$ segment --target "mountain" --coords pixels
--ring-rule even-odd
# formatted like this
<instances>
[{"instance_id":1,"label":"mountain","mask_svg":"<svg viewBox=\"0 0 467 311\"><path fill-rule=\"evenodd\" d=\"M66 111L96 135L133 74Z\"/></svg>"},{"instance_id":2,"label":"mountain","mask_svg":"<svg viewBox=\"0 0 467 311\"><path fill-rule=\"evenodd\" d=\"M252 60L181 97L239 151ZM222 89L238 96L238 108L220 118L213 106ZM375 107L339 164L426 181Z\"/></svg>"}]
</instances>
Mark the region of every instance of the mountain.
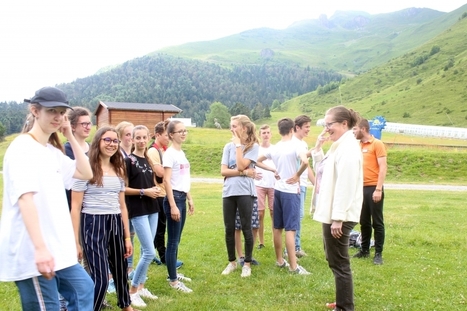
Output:
<instances>
[{"instance_id":1,"label":"mountain","mask_svg":"<svg viewBox=\"0 0 467 311\"><path fill-rule=\"evenodd\" d=\"M329 19L324 15L317 19L300 21L295 23L283 30L277 30L265 28L251 30L216 40L204 42L189 43L182 45L163 49L159 51L171 55L212 62L226 66L237 63L248 64L267 62L286 63L297 63L303 66L307 66L331 69L345 74L352 75L364 72L393 58L401 55L419 46L442 32L456 22L458 15L457 11L446 13L424 8L409 8L397 12L373 15L363 12L337 12Z\"/></svg>"},{"instance_id":2,"label":"mountain","mask_svg":"<svg viewBox=\"0 0 467 311\"><path fill-rule=\"evenodd\" d=\"M466 85L467 77L467 6L463 6L463 13L458 11L456 23L440 34L417 48L351 79L346 79L339 83L333 83L320 87L314 92L297 97L285 103L284 106L299 106L301 110L310 114L316 119L321 118L329 107L342 104L360 112L365 117L370 119L381 114L387 121L405 123L461 127L467 127L467 89Z\"/></svg>"},{"instance_id":3,"label":"mountain","mask_svg":"<svg viewBox=\"0 0 467 311\"><path fill-rule=\"evenodd\" d=\"M173 104L184 111L177 116L184 117L191 117L193 122L199 125L204 123L206 113L213 102L220 102L230 108L239 102L252 111L255 107L270 107L274 99L281 103L285 100L314 90L320 85L327 84L332 81L338 81L343 77L334 72L317 68L301 67L295 64L288 65L284 64L236 65L230 68L224 68L219 65L201 61L174 57L161 54L156 54L131 60L117 67L93 76L77 80L71 83L58 85L68 96L69 100L74 105L81 105L95 110L99 100L106 101Z\"/></svg>"}]
</instances>

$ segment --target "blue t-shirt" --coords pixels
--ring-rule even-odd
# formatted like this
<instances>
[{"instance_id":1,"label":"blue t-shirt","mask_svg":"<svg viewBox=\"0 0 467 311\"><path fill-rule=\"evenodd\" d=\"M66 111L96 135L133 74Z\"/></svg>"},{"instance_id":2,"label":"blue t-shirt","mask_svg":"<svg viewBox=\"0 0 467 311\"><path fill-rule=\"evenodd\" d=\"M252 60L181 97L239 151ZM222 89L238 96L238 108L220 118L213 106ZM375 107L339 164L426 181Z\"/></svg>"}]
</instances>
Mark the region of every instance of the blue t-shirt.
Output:
<instances>
[{"instance_id":1,"label":"blue t-shirt","mask_svg":"<svg viewBox=\"0 0 467 311\"><path fill-rule=\"evenodd\" d=\"M224 181L222 197L226 197L244 195L248 195L256 197L256 189L253 178L244 176L235 176L231 177L226 177ZM236 147L234 143L229 143L224 146L222 160L221 164L226 166L231 169L236 169ZM251 160L249 167L254 168L256 162L258 157L259 149L259 145L255 143L244 155L243 157L247 159ZM242 150L244 149L244 146L241 146Z\"/></svg>"}]
</instances>

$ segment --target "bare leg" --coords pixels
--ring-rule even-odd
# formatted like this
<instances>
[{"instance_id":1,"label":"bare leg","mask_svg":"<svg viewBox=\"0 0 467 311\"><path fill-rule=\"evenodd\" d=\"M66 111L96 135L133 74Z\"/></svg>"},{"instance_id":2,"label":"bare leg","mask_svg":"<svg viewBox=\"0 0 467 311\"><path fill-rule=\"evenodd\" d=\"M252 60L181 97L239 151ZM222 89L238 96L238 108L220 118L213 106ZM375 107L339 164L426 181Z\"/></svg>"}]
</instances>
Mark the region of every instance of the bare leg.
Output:
<instances>
[{"instance_id":1,"label":"bare leg","mask_svg":"<svg viewBox=\"0 0 467 311\"><path fill-rule=\"evenodd\" d=\"M265 210L259 210L259 225L260 225L259 229L254 229L254 231L257 230L258 232L259 239L259 243L264 245L264 222ZM254 239L256 239L256 235L254 232Z\"/></svg>"},{"instance_id":2,"label":"bare leg","mask_svg":"<svg viewBox=\"0 0 467 311\"><path fill-rule=\"evenodd\" d=\"M282 229L273 229L274 235L274 250L275 248L276 259L277 263L281 264L283 263L282 248Z\"/></svg>"},{"instance_id":3,"label":"bare leg","mask_svg":"<svg viewBox=\"0 0 467 311\"><path fill-rule=\"evenodd\" d=\"M286 248L287 250L290 267L291 270L293 271L297 269L297 260L295 254L295 231L286 231L285 234Z\"/></svg>"}]
</instances>

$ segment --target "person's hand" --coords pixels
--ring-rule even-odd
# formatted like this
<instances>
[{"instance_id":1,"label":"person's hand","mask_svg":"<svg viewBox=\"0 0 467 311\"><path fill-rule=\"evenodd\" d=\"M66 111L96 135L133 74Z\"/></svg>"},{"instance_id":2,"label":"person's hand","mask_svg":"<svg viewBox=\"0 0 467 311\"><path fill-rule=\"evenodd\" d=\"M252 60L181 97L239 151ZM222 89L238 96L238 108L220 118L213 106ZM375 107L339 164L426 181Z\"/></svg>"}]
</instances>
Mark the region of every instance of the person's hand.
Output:
<instances>
[{"instance_id":1,"label":"person's hand","mask_svg":"<svg viewBox=\"0 0 467 311\"><path fill-rule=\"evenodd\" d=\"M70 135L73 135L71 125L68 119L68 116L64 114L62 123L59 129L59 130L69 141Z\"/></svg>"},{"instance_id":2,"label":"person's hand","mask_svg":"<svg viewBox=\"0 0 467 311\"><path fill-rule=\"evenodd\" d=\"M170 213L172 220L179 222L180 220L180 212L177 206L173 207L171 207L170 212Z\"/></svg>"},{"instance_id":3,"label":"person's hand","mask_svg":"<svg viewBox=\"0 0 467 311\"><path fill-rule=\"evenodd\" d=\"M252 168L248 168L250 169L247 169L243 171L246 177L249 177L255 179L256 175L256 170Z\"/></svg>"},{"instance_id":4,"label":"person's hand","mask_svg":"<svg viewBox=\"0 0 467 311\"><path fill-rule=\"evenodd\" d=\"M326 136L327 130L326 126L321 133L318 136L315 146L316 151L319 151L324 143L325 142L329 140L329 136Z\"/></svg>"},{"instance_id":5,"label":"person's hand","mask_svg":"<svg viewBox=\"0 0 467 311\"><path fill-rule=\"evenodd\" d=\"M76 246L77 254L78 262L81 262L83 258L83 253L82 248L79 242L75 244L77 245Z\"/></svg>"},{"instance_id":6,"label":"person's hand","mask_svg":"<svg viewBox=\"0 0 467 311\"><path fill-rule=\"evenodd\" d=\"M375 203L379 202L380 200L381 202L382 196L382 192L381 190L377 191L375 190L372 195L372 198Z\"/></svg>"},{"instance_id":7,"label":"person's hand","mask_svg":"<svg viewBox=\"0 0 467 311\"><path fill-rule=\"evenodd\" d=\"M295 175L286 180L286 183L289 184L294 184L298 182L299 182L300 178L300 176Z\"/></svg>"},{"instance_id":8,"label":"person's hand","mask_svg":"<svg viewBox=\"0 0 467 311\"><path fill-rule=\"evenodd\" d=\"M263 177L262 172L260 172L256 171L255 178L255 180L261 180Z\"/></svg>"},{"instance_id":9,"label":"person's hand","mask_svg":"<svg viewBox=\"0 0 467 311\"><path fill-rule=\"evenodd\" d=\"M55 264L53 256L51 254L48 249L44 248L43 249L37 250L36 250L35 254L35 258L36 266L39 272L44 277L49 280L53 278L55 276L54 267L55 269Z\"/></svg>"},{"instance_id":10,"label":"person's hand","mask_svg":"<svg viewBox=\"0 0 467 311\"><path fill-rule=\"evenodd\" d=\"M236 145L241 145L241 140L237 133L234 131L232 131L233 137L231 139L232 143L234 143Z\"/></svg>"},{"instance_id":11,"label":"person's hand","mask_svg":"<svg viewBox=\"0 0 467 311\"><path fill-rule=\"evenodd\" d=\"M189 199L188 202L189 209L188 210L189 215L193 215L194 213L194 204L192 199Z\"/></svg>"},{"instance_id":12,"label":"person's hand","mask_svg":"<svg viewBox=\"0 0 467 311\"><path fill-rule=\"evenodd\" d=\"M133 247L130 239L125 239L125 251L124 258L128 258L132 255L133 251Z\"/></svg>"},{"instance_id":13,"label":"person's hand","mask_svg":"<svg viewBox=\"0 0 467 311\"><path fill-rule=\"evenodd\" d=\"M281 179L280 176L277 171L274 171L274 176L276 180L280 180Z\"/></svg>"},{"instance_id":14,"label":"person's hand","mask_svg":"<svg viewBox=\"0 0 467 311\"><path fill-rule=\"evenodd\" d=\"M340 221L332 221L331 228L331 234L334 238L339 239L342 235L342 222Z\"/></svg>"},{"instance_id":15,"label":"person's hand","mask_svg":"<svg viewBox=\"0 0 467 311\"><path fill-rule=\"evenodd\" d=\"M152 198L155 199L160 192L160 188L156 186L150 188L144 189L144 195Z\"/></svg>"}]
</instances>

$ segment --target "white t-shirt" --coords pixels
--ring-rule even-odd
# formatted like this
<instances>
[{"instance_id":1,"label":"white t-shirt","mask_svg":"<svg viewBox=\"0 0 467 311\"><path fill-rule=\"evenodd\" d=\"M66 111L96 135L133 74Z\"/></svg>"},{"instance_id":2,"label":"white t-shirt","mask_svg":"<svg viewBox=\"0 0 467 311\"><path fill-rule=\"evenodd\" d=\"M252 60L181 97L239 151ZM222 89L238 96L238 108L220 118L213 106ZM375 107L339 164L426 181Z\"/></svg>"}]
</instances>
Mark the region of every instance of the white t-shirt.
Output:
<instances>
[{"instance_id":1,"label":"white t-shirt","mask_svg":"<svg viewBox=\"0 0 467 311\"><path fill-rule=\"evenodd\" d=\"M0 281L14 281L27 279L40 275L37 269L35 261L35 250L24 223L18 205L19 198L26 193L34 193L33 198L38 214L39 226L47 248L54 258L56 271L75 265L77 261L77 256L73 229L64 188L70 189L73 182L73 175L76 169L76 163L52 145L43 146L26 133L18 136L10 145L5 154L3 165L3 176L4 186L2 215L0 225Z\"/></svg>"},{"instance_id":2,"label":"white t-shirt","mask_svg":"<svg viewBox=\"0 0 467 311\"><path fill-rule=\"evenodd\" d=\"M270 171L264 170L258 167L256 167L256 172L262 174L262 179L258 180L255 179L255 185L260 187L267 188L274 188L274 187L276 180L274 176L274 173ZM263 155L268 152L274 148L274 145L271 144L270 146L266 148L261 146L259 148L259 156ZM262 162L272 168L276 169L276 166L275 166L273 161L269 159L266 160Z\"/></svg>"},{"instance_id":3,"label":"white t-shirt","mask_svg":"<svg viewBox=\"0 0 467 311\"><path fill-rule=\"evenodd\" d=\"M303 140L298 139L295 135L294 135L292 139L296 141L299 145L301 149L301 150L299 151L303 153L308 151L308 147L307 143ZM300 186L305 186L306 188L308 181L308 171L306 168L305 171L301 174L300 179ZM301 164L301 160L299 159L297 163L297 171Z\"/></svg>"},{"instance_id":4,"label":"white t-shirt","mask_svg":"<svg viewBox=\"0 0 467 311\"><path fill-rule=\"evenodd\" d=\"M277 190L288 193L299 193L299 183L291 184L287 184L285 181L295 175L298 170L297 164L300 159L300 155L301 149L299 145L296 140L292 139L288 141L280 141L274 146L276 147L272 149L263 154L267 159L271 159L274 163L276 167L276 171L279 173L280 179L276 181L274 188Z\"/></svg>"},{"instance_id":5,"label":"white t-shirt","mask_svg":"<svg viewBox=\"0 0 467 311\"><path fill-rule=\"evenodd\" d=\"M190 164L187 159L184 152L181 149L180 151L175 149L172 146L167 149L163 155L163 166L166 167L172 168L172 172L171 181L172 189L175 190L187 193L190 191L191 184L190 175Z\"/></svg>"}]
</instances>

